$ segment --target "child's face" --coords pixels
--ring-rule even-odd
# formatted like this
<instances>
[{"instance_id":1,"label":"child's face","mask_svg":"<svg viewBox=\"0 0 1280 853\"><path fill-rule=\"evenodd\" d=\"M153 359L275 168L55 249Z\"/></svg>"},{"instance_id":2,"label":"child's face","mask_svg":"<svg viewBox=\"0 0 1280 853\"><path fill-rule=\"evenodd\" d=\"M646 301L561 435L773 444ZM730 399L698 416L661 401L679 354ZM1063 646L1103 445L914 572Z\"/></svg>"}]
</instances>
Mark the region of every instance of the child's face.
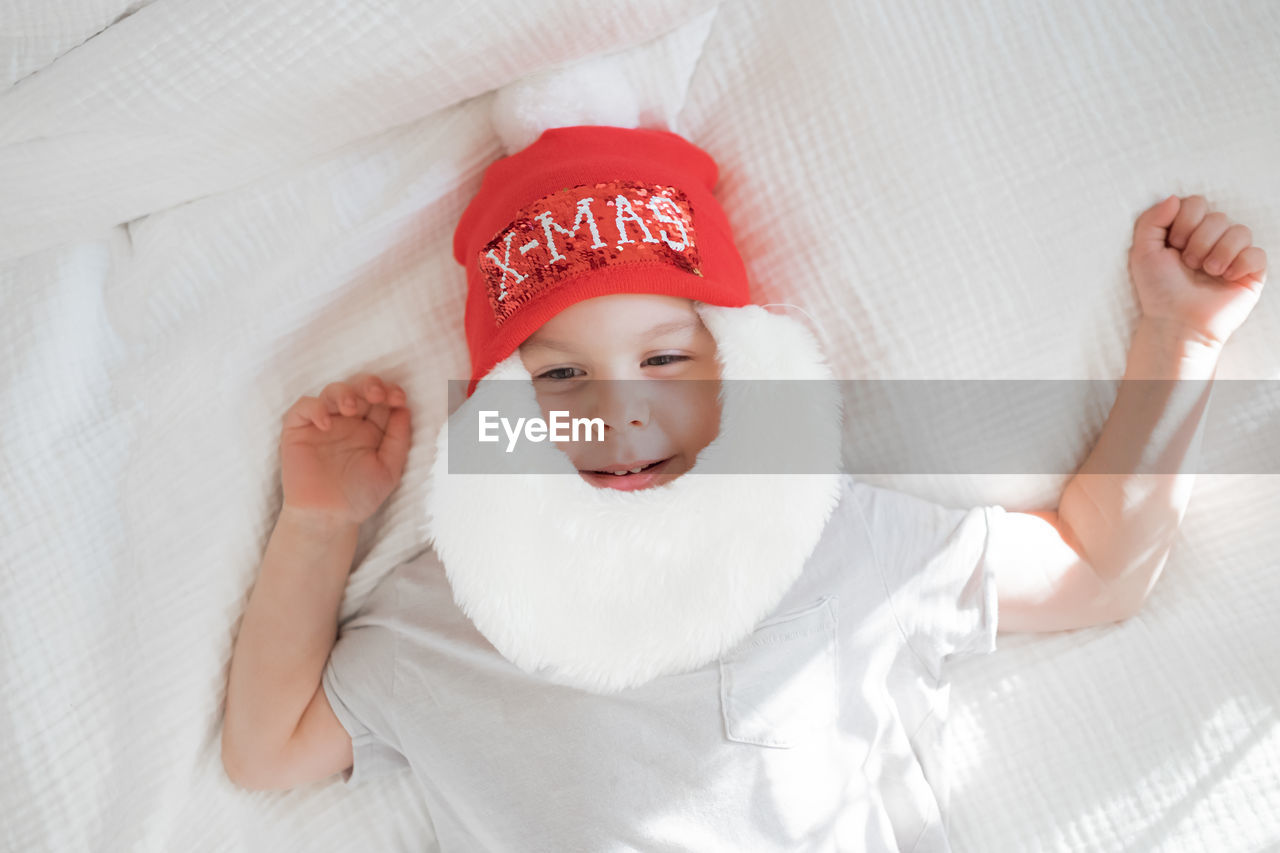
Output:
<instances>
[{"instance_id":1,"label":"child's face","mask_svg":"<svg viewBox=\"0 0 1280 853\"><path fill-rule=\"evenodd\" d=\"M605 423L604 440L559 443L586 481L598 487L637 490L669 482L692 468L698 454L720 432L719 373L715 341L688 299L652 294L611 294L578 302L553 317L519 347L523 364L532 376L538 401L546 419L552 410L569 412L571 418L601 418ZM652 465L643 472L618 475L610 472ZM635 381L631 380L698 380L694 382Z\"/></svg>"}]
</instances>

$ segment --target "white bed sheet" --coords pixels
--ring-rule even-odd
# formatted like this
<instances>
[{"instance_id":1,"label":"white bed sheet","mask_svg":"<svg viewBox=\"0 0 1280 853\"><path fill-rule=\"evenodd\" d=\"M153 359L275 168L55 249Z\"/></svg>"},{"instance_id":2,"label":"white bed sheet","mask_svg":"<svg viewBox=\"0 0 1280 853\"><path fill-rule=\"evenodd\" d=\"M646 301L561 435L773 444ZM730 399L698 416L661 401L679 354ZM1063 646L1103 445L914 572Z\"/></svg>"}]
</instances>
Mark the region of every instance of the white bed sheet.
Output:
<instances>
[{"instance_id":1,"label":"white bed sheet","mask_svg":"<svg viewBox=\"0 0 1280 853\"><path fill-rule=\"evenodd\" d=\"M1280 9L1262 0L1206 8L1194 3L888 3L650 2L634 8L560 0L516 4L278 3L257 7L156 0L67 6L55 29L0 24L0 65L16 83L0 95L0 676L0 812L3 849L218 850L422 849L431 821L408 774L350 792L332 780L282 794L242 792L222 775L218 735L231 645L278 506L278 421L295 398L362 369L403 383L415 404L415 446L400 490L364 528L342 616L348 617L387 570L416 552L430 440L447 409L445 380L466 376L462 272L451 259L452 225L500 149L487 115L494 87L577 58L627 50L648 123L685 133L721 163L719 193L747 262L757 301L794 303L818 319L839 375L860 378L1118 378L1138 310L1124 265L1134 216L1163 195L1203 193L1269 248L1279 246ZM1280 479L1261 476L1201 476L1162 581L1141 615L1119 626L1045 636L1001 635L999 652L953 669L951 829L957 850L1258 850L1280 843L1280 680L1271 615L1280 604ZM899 476L865 478L950 504L1053 507L1066 476ZM1280 379L1280 307L1270 291L1224 353L1219 378ZM1082 461L1106 413L1084 412L1044 438L1047 459L1066 446ZM850 442L888 434L896 427L884 412L856 412ZM51 20L16 6L18 22Z\"/></svg>"}]
</instances>

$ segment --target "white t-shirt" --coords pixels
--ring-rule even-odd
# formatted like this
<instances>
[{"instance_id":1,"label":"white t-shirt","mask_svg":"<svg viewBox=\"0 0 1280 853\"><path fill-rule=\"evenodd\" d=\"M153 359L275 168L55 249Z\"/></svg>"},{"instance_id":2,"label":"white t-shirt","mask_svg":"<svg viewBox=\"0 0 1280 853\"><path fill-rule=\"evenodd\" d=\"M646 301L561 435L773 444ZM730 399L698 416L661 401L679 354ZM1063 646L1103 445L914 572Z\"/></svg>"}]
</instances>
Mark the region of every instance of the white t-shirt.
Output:
<instances>
[{"instance_id":1,"label":"white t-shirt","mask_svg":"<svg viewBox=\"0 0 1280 853\"><path fill-rule=\"evenodd\" d=\"M942 736L950 690L942 668L945 660L996 649L997 587L984 559L994 506L954 509L846 478L840 502L797 581L773 613L736 649L715 663L605 697L558 685L524 672L501 656L455 605L443 567L431 549L396 568L377 586L361 611L344 626L322 676L328 701L354 741L354 765L343 780L350 787L387 772L412 770L425 792L441 850L450 851L755 851L948 851L945 824L948 789Z\"/></svg>"}]
</instances>

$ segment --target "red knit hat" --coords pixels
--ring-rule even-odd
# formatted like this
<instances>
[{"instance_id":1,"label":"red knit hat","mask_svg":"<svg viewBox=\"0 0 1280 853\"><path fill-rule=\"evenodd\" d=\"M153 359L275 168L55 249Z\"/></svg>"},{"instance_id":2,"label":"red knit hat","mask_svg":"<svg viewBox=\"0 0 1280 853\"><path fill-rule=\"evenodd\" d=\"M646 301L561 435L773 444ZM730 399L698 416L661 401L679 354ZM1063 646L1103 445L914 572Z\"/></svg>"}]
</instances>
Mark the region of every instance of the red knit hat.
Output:
<instances>
[{"instance_id":1,"label":"red knit hat","mask_svg":"<svg viewBox=\"0 0 1280 853\"><path fill-rule=\"evenodd\" d=\"M719 172L716 163L705 151L669 131L602 126L575 126L548 129L526 148L488 166L479 191L460 218L454 237L454 259L466 268L468 287L465 321L472 371L467 393L470 397L479 381L552 317L576 302L612 293L650 293L682 297L715 305L738 307L749 304L747 272L736 248L727 218L712 193Z\"/></svg>"}]
</instances>

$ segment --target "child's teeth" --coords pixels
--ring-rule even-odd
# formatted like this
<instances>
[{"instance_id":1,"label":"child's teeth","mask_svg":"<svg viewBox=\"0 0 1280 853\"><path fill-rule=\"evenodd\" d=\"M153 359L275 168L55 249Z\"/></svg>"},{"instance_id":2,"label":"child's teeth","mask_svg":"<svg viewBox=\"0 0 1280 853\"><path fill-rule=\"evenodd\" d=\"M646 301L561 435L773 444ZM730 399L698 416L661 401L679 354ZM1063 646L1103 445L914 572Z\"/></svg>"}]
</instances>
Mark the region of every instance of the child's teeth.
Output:
<instances>
[{"instance_id":1,"label":"child's teeth","mask_svg":"<svg viewBox=\"0 0 1280 853\"><path fill-rule=\"evenodd\" d=\"M644 470L645 465L632 469L606 472L616 476L624 476L628 474L638 473Z\"/></svg>"}]
</instances>

